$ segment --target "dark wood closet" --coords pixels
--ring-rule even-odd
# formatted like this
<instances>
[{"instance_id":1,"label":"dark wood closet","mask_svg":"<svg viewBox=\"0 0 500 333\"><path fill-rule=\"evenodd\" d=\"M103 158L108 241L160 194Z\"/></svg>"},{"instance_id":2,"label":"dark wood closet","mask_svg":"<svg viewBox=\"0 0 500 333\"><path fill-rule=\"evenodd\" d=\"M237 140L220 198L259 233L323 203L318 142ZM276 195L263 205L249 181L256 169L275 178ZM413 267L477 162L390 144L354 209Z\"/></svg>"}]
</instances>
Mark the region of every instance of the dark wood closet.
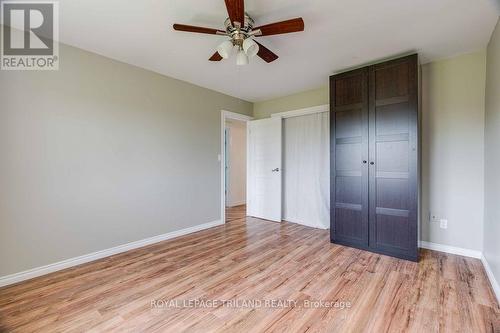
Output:
<instances>
[{"instance_id":1,"label":"dark wood closet","mask_svg":"<svg viewBox=\"0 0 500 333\"><path fill-rule=\"evenodd\" d=\"M417 227L418 223L418 189L419 175L418 146L419 142L418 121L418 59L416 54L406 57L354 70L336 75L330 77L331 165L331 238L332 242L414 261L418 261Z\"/></svg>"}]
</instances>

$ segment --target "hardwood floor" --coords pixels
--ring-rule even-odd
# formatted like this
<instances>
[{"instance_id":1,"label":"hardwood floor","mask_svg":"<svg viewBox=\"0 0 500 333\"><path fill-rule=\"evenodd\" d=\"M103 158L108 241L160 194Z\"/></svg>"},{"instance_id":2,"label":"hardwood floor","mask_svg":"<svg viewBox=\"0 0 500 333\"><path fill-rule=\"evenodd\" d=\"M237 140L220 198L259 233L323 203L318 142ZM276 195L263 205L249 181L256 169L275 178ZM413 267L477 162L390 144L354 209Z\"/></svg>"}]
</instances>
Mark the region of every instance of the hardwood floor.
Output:
<instances>
[{"instance_id":1,"label":"hardwood floor","mask_svg":"<svg viewBox=\"0 0 500 333\"><path fill-rule=\"evenodd\" d=\"M131 251L0 289L0 331L11 332L182 332L306 332L500 332L499 309L480 260L423 250L419 264L329 243L328 231L314 229L290 223L274 223L251 218L236 219L225 225ZM195 307L186 301L195 299L206 302ZM186 307L175 307L168 300L175 300ZM216 307L208 306L211 299ZM331 302L319 304L311 301Z\"/></svg>"},{"instance_id":2,"label":"hardwood floor","mask_svg":"<svg viewBox=\"0 0 500 333\"><path fill-rule=\"evenodd\" d=\"M246 217L246 205L239 205L241 206L227 207L226 208L226 223L241 219Z\"/></svg>"}]
</instances>

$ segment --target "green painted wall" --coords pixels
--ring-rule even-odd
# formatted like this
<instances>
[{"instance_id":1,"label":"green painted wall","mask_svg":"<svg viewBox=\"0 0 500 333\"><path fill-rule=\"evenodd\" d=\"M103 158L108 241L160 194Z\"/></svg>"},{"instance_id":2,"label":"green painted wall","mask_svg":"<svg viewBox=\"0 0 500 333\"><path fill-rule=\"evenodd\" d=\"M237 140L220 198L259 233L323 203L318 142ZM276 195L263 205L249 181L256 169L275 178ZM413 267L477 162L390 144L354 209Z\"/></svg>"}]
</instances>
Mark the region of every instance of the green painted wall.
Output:
<instances>
[{"instance_id":1,"label":"green painted wall","mask_svg":"<svg viewBox=\"0 0 500 333\"><path fill-rule=\"evenodd\" d=\"M483 236L484 184L484 106L486 67L486 51L482 51L458 56L422 65L422 133L422 165L421 239L425 241L480 251L482 250ZM448 229L441 229L438 223L429 221L429 212L448 220Z\"/></svg>"},{"instance_id":2,"label":"green painted wall","mask_svg":"<svg viewBox=\"0 0 500 333\"><path fill-rule=\"evenodd\" d=\"M327 104L329 103L329 90L328 85L317 89L303 92L270 100L254 103L253 110L254 117L258 119L269 117L271 114L279 112L290 111L315 106Z\"/></svg>"},{"instance_id":3,"label":"green painted wall","mask_svg":"<svg viewBox=\"0 0 500 333\"><path fill-rule=\"evenodd\" d=\"M252 103L75 48L60 44L60 71L0 71L0 276L18 272L154 236L220 220L220 138L222 109L252 115Z\"/></svg>"},{"instance_id":4,"label":"green painted wall","mask_svg":"<svg viewBox=\"0 0 500 333\"><path fill-rule=\"evenodd\" d=\"M497 282L497 297L500 298L500 253L500 184L500 19L489 43L487 50L487 68L486 91L485 139L485 211L484 234L484 244L483 253L491 268Z\"/></svg>"}]
</instances>

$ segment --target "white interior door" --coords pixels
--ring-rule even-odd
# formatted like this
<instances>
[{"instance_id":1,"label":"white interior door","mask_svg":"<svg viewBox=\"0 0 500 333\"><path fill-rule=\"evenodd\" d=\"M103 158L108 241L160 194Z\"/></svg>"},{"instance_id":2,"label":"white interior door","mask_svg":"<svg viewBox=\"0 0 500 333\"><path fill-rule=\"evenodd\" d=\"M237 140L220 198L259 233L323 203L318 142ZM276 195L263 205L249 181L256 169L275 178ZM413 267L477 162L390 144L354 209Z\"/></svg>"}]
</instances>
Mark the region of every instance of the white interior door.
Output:
<instances>
[{"instance_id":1,"label":"white interior door","mask_svg":"<svg viewBox=\"0 0 500 333\"><path fill-rule=\"evenodd\" d=\"M247 173L248 177L247 196L247 215L269 220L281 222L282 215L282 118L271 118L248 122L248 164Z\"/></svg>"}]
</instances>

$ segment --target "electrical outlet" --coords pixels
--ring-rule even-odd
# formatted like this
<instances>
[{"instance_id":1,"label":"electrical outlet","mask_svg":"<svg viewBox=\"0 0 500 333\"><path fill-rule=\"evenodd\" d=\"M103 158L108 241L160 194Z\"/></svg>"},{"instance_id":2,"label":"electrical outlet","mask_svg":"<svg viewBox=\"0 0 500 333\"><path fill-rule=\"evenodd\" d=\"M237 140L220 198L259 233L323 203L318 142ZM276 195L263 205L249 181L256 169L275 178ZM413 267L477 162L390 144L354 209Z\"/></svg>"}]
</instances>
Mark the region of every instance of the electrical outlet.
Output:
<instances>
[{"instance_id":1,"label":"electrical outlet","mask_svg":"<svg viewBox=\"0 0 500 333\"><path fill-rule=\"evenodd\" d=\"M443 229L447 229L448 220L444 219L440 219L440 228Z\"/></svg>"},{"instance_id":2,"label":"electrical outlet","mask_svg":"<svg viewBox=\"0 0 500 333\"><path fill-rule=\"evenodd\" d=\"M433 212L429 213L429 218L430 222L440 222L440 220L439 216L435 213L431 213Z\"/></svg>"}]
</instances>

